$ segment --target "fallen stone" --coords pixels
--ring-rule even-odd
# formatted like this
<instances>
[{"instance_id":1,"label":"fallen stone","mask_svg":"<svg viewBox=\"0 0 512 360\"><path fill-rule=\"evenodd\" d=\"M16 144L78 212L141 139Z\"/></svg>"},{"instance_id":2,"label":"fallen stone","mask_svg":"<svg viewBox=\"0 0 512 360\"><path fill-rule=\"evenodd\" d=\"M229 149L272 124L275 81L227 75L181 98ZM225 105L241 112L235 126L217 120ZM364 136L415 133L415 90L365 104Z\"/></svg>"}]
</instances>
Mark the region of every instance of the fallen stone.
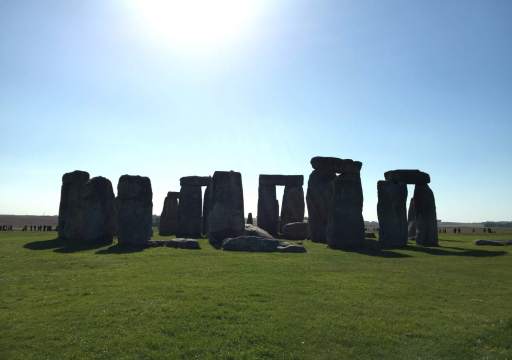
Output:
<instances>
[{"instance_id":1,"label":"fallen stone","mask_svg":"<svg viewBox=\"0 0 512 360\"><path fill-rule=\"evenodd\" d=\"M304 247L300 245L292 244L287 244L289 245L279 246L278 246L276 250L277 252L286 253L303 253L307 252L305 247Z\"/></svg>"},{"instance_id":2,"label":"fallen stone","mask_svg":"<svg viewBox=\"0 0 512 360\"><path fill-rule=\"evenodd\" d=\"M295 222L289 223L284 225L282 231L282 238L289 240L304 240L309 238L309 224L306 222Z\"/></svg>"},{"instance_id":3,"label":"fallen stone","mask_svg":"<svg viewBox=\"0 0 512 360\"><path fill-rule=\"evenodd\" d=\"M223 250L234 251L264 252L272 252L277 251L277 249L280 245L280 241L275 239L271 239L255 236L239 236L232 238L228 238L223 241L222 246Z\"/></svg>"},{"instance_id":4,"label":"fallen stone","mask_svg":"<svg viewBox=\"0 0 512 360\"><path fill-rule=\"evenodd\" d=\"M177 238L172 240L150 240L146 243L146 247L167 247L183 249L201 249L198 241L194 239Z\"/></svg>"},{"instance_id":5,"label":"fallen stone","mask_svg":"<svg viewBox=\"0 0 512 360\"><path fill-rule=\"evenodd\" d=\"M384 176L386 180L390 181L403 183L408 184L426 184L430 183L430 176L426 173L419 170L393 170L385 172Z\"/></svg>"},{"instance_id":6,"label":"fallen stone","mask_svg":"<svg viewBox=\"0 0 512 360\"><path fill-rule=\"evenodd\" d=\"M322 157L318 156L311 159L311 163L312 167L316 170L320 170L329 172L340 173L359 173L362 167L362 163L351 159L343 159L332 157Z\"/></svg>"},{"instance_id":7,"label":"fallen stone","mask_svg":"<svg viewBox=\"0 0 512 360\"><path fill-rule=\"evenodd\" d=\"M270 239L274 239L274 238L271 234L257 226L249 224L245 224L245 228L244 233L245 236L254 236L266 238Z\"/></svg>"}]
</instances>

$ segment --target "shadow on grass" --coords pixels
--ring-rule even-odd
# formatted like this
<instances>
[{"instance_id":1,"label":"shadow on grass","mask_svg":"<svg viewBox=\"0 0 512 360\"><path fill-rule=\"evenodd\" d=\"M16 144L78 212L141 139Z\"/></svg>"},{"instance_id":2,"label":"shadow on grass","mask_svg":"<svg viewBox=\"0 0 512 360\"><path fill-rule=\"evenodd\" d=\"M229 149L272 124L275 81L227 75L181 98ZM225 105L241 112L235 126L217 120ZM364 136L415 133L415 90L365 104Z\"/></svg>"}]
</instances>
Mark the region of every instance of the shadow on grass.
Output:
<instances>
[{"instance_id":1,"label":"shadow on grass","mask_svg":"<svg viewBox=\"0 0 512 360\"><path fill-rule=\"evenodd\" d=\"M353 250L351 251L361 254L372 256L387 258L404 258L411 257L411 255L400 253L395 252L388 249L381 248L380 243L376 240L367 238L364 240L364 244L362 248Z\"/></svg>"},{"instance_id":2,"label":"shadow on grass","mask_svg":"<svg viewBox=\"0 0 512 360\"><path fill-rule=\"evenodd\" d=\"M59 253L71 253L88 250L95 249L109 245L106 243L102 243L79 245L73 245L67 244L61 240L57 238L54 239L46 240L30 242L24 245L23 247L30 250L46 250L55 249L52 251Z\"/></svg>"},{"instance_id":3,"label":"shadow on grass","mask_svg":"<svg viewBox=\"0 0 512 360\"><path fill-rule=\"evenodd\" d=\"M105 249L99 250L95 253L100 255L117 254L126 254L131 253L140 252L146 249L146 247L142 246L130 246L115 244Z\"/></svg>"},{"instance_id":4,"label":"shadow on grass","mask_svg":"<svg viewBox=\"0 0 512 360\"><path fill-rule=\"evenodd\" d=\"M505 251L491 251L475 249L471 249L456 247L425 247L408 245L402 249L410 251L421 252L432 255L445 256L454 256L477 257L491 257L502 256L508 253Z\"/></svg>"}]
</instances>

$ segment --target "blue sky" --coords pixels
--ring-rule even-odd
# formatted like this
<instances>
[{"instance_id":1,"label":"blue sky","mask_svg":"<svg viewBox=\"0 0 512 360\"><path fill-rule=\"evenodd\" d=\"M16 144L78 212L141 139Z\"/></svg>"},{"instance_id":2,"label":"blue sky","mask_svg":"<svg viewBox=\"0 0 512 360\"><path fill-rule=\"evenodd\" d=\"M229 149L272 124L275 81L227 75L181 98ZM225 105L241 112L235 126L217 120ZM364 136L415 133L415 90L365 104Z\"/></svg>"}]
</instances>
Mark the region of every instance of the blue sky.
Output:
<instances>
[{"instance_id":1,"label":"blue sky","mask_svg":"<svg viewBox=\"0 0 512 360\"><path fill-rule=\"evenodd\" d=\"M512 2L507 0L436 0L424 1L262 0L257 13L232 41L199 46L170 44L172 40L156 36L135 11L120 0L60 1L0 0L0 161L3 169L0 181L0 214L57 214L62 173L78 169L108 177L116 188L119 176L126 173L150 176L154 193L154 213L160 213L166 191L179 190L179 178L188 175L208 175L217 170L234 170L242 172L246 211L256 212L258 173L304 174L306 180L311 170L309 159L317 154L363 161L364 219L376 220L376 183L387 169L418 168L430 173L440 219L450 221L512 220Z\"/></svg>"}]
</instances>

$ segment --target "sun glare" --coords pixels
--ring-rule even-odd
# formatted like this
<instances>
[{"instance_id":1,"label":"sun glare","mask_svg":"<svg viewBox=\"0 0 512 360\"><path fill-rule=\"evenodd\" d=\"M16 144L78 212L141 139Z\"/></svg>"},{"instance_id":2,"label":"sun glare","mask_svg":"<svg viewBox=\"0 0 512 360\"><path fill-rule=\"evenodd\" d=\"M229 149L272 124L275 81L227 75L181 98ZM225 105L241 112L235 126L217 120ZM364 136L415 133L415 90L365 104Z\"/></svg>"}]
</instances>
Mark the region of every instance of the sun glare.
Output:
<instances>
[{"instance_id":1,"label":"sun glare","mask_svg":"<svg viewBox=\"0 0 512 360\"><path fill-rule=\"evenodd\" d=\"M136 17L144 29L159 42L178 50L207 50L225 46L239 39L255 25L255 20L261 13L265 0L138 0L134 0L129 2Z\"/></svg>"}]
</instances>

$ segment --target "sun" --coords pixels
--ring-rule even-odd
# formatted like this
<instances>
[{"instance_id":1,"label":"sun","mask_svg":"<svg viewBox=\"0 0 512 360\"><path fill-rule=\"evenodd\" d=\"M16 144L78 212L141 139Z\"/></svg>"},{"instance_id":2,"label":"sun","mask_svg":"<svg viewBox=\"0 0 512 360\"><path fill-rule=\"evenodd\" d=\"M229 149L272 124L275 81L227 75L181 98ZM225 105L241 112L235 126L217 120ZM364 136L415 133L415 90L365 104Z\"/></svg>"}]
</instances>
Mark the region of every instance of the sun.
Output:
<instances>
[{"instance_id":1,"label":"sun","mask_svg":"<svg viewBox=\"0 0 512 360\"><path fill-rule=\"evenodd\" d=\"M266 0L130 0L124 4L129 4L132 13L138 21L140 26L159 42L178 50L205 50L223 47L240 39L255 26L256 18L261 15Z\"/></svg>"}]
</instances>

